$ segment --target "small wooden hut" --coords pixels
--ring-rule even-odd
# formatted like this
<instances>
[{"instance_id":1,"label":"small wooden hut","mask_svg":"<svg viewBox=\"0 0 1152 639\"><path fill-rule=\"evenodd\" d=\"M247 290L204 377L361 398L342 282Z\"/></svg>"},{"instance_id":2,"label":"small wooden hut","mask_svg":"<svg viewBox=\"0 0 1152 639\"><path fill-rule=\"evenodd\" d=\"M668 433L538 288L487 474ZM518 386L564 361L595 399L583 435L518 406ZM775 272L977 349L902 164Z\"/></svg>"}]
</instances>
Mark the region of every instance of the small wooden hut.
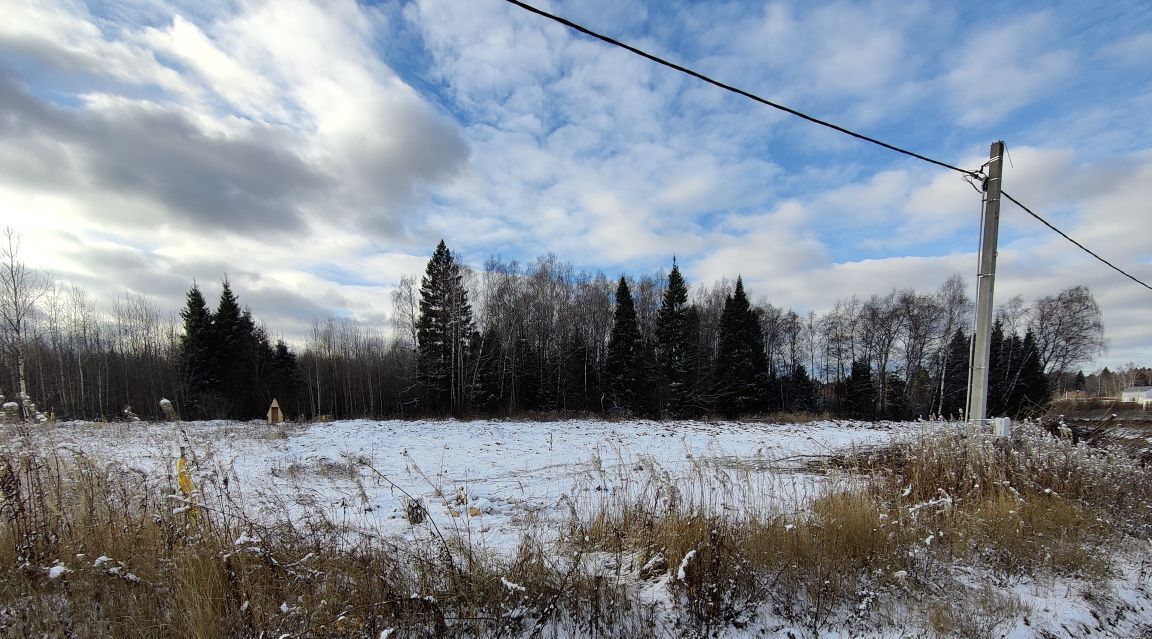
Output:
<instances>
[{"instance_id":1,"label":"small wooden hut","mask_svg":"<svg viewBox=\"0 0 1152 639\"><path fill-rule=\"evenodd\" d=\"M275 397L272 401L267 413L267 420L268 424L282 423L284 420L284 415Z\"/></svg>"}]
</instances>

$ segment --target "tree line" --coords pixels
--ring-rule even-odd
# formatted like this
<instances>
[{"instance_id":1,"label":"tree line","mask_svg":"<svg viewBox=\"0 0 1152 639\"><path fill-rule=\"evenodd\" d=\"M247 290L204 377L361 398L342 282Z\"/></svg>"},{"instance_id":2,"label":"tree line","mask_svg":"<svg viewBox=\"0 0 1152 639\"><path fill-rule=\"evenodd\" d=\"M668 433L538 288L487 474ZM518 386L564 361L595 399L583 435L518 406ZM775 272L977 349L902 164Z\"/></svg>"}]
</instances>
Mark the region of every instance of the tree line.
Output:
<instances>
[{"instance_id":1,"label":"tree line","mask_svg":"<svg viewBox=\"0 0 1152 639\"><path fill-rule=\"evenodd\" d=\"M126 295L104 311L80 289L44 279L25 300L22 316L6 300L18 258L11 242L3 257L3 389L36 398L39 408L65 418L117 418L127 407L144 417L160 417L159 398L169 398L183 418L258 418L275 396L289 416L347 418L591 413L662 418L805 412L866 419L906 419L932 415L960 416L965 401L972 304L962 279L955 274L934 291L893 290L885 295L838 300L827 313L800 313L750 298L741 277L692 286L673 260L670 271L612 278L578 271L551 254L524 264L492 257L478 270L469 269L441 241L421 278L403 276L393 292L391 322L387 327L337 317L316 318L302 344L273 341L225 279L219 301L211 309L194 282L181 312L164 312L142 296ZM1078 286L1027 303L1018 297L1000 306L993 335L989 406L991 414L1019 416L1039 409L1051 394L1074 386L1073 366L1091 360L1105 345L1100 311L1087 288Z\"/></svg>"}]
</instances>

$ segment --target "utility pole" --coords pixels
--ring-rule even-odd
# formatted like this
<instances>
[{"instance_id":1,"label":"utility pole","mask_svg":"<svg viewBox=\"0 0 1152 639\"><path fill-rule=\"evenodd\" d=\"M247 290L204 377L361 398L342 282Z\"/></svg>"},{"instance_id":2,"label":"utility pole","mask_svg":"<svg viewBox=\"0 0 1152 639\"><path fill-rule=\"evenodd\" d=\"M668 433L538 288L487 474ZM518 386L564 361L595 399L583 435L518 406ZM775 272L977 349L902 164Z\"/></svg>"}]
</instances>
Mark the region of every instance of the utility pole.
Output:
<instances>
[{"instance_id":1,"label":"utility pole","mask_svg":"<svg viewBox=\"0 0 1152 639\"><path fill-rule=\"evenodd\" d=\"M969 386L967 398L967 418L971 422L981 426L987 418L988 380L990 353L990 337L993 309L993 295L996 267L998 228L999 222L1004 142L998 141L991 145L987 174L983 187L983 207L982 212L983 224L980 249L976 307L976 322L969 371Z\"/></svg>"}]
</instances>

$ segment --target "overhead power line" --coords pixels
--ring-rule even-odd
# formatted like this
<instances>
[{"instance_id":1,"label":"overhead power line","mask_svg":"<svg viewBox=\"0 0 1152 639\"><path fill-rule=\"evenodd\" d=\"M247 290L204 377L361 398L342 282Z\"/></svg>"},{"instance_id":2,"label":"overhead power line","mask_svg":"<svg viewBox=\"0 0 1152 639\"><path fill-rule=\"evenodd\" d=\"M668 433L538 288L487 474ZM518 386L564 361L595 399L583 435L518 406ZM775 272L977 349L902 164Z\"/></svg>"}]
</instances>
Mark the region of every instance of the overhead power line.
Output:
<instances>
[{"instance_id":1,"label":"overhead power line","mask_svg":"<svg viewBox=\"0 0 1152 639\"><path fill-rule=\"evenodd\" d=\"M728 91L742 96L764 105L780 110L813 123L910 157L967 175L977 176L977 172L961 168L885 142L804 113L795 109L776 103L744 90L719 81L708 76L597 32L559 16L547 12L518 0L504 0L507 2L528 11L552 20L586 35L623 49Z\"/></svg>"},{"instance_id":2,"label":"overhead power line","mask_svg":"<svg viewBox=\"0 0 1152 639\"><path fill-rule=\"evenodd\" d=\"M1143 287L1152 290L1152 286L1140 280L1094 252L1053 225L1045 219L1017 200L1006 191L1001 191L1002 195L1053 231L1096 259Z\"/></svg>"},{"instance_id":3,"label":"overhead power line","mask_svg":"<svg viewBox=\"0 0 1152 639\"><path fill-rule=\"evenodd\" d=\"M549 19L588 36L620 48L730 92L737 94L761 104L787 113L810 122L858 139L925 162L960 173L968 179L974 178L983 181L986 177L981 170L968 170L888 143L818 118L717 80L702 73L680 65L595 31L557 15L545 11L519 0L504 0L507 2L530 12ZM1096 259L1140 285L1152 291L1152 286L1136 278L1089 249L1053 225L1007 193L1002 191L1003 196L1008 199L1052 230L1066 239Z\"/></svg>"}]
</instances>

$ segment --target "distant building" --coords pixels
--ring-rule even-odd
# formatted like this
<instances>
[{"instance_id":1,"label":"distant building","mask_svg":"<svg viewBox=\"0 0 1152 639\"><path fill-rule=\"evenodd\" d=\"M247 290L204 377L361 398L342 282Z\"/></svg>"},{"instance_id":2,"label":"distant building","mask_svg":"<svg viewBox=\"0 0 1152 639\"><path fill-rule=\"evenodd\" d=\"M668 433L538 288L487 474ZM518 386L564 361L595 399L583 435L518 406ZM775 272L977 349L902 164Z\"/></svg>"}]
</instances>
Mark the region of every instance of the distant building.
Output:
<instances>
[{"instance_id":1,"label":"distant building","mask_svg":"<svg viewBox=\"0 0 1152 639\"><path fill-rule=\"evenodd\" d=\"M282 423L284 420L284 416L275 397L272 401L267 413L267 422L270 424Z\"/></svg>"},{"instance_id":2,"label":"distant building","mask_svg":"<svg viewBox=\"0 0 1152 639\"><path fill-rule=\"evenodd\" d=\"M1135 386L1124 389L1121 394L1121 401L1128 402L1135 402L1141 404L1142 408L1152 404L1152 386Z\"/></svg>"}]
</instances>

